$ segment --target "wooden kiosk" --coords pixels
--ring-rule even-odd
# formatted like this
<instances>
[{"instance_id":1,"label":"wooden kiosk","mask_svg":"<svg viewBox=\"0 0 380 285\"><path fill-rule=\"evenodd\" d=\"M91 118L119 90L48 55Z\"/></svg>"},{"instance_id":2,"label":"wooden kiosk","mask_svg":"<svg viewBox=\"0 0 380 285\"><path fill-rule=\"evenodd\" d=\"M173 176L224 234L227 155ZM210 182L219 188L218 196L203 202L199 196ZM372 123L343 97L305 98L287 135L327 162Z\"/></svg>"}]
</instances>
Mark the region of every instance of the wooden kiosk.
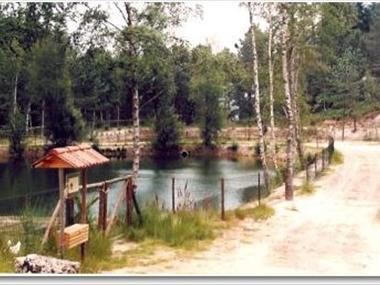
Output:
<instances>
[{"instance_id":1,"label":"wooden kiosk","mask_svg":"<svg viewBox=\"0 0 380 285\"><path fill-rule=\"evenodd\" d=\"M82 144L77 146L71 146L59 148L55 148L51 150L44 156L32 164L33 168L41 168L58 169L59 179L59 207L56 208L59 210L59 230L58 243L61 256L63 256L64 250L80 244L81 246L81 258L84 259L85 249L85 243L88 239L88 225L86 207L87 179L87 168L95 166L109 162L109 159L92 149L90 145ZM81 213L80 224L75 224L65 228L65 202L68 190L65 186L64 169L76 169L80 170L81 182L82 184L79 188L81 195Z\"/></svg>"}]
</instances>

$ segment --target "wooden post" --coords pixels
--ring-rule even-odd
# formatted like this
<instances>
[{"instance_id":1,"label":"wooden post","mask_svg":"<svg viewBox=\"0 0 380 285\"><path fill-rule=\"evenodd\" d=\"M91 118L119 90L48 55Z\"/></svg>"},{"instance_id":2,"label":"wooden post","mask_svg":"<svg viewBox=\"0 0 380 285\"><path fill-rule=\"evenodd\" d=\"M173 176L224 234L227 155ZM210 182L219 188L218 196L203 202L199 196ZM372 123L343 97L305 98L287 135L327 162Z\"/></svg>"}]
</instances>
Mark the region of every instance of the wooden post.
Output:
<instances>
[{"instance_id":1,"label":"wooden post","mask_svg":"<svg viewBox=\"0 0 380 285\"><path fill-rule=\"evenodd\" d=\"M87 185L87 173L86 169L83 169L81 172L82 176L82 180L81 199L81 223L83 223L83 224L87 223L87 207L86 203ZM80 244L81 260L83 263L85 256L85 243Z\"/></svg>"},{"instance_id":2,"label":"wooden post","mask_svg":"<svg viewBox=\"0 0 380 285\"><path fill-rule=\"evenodd\" d=\"M175 200L175 179L173 176L172 181L172 210L174 214L175 212L175 203L176 205Z\"/></svg>"},{"instance_id":3,"label":"wooden post","mask_svg":"<svg viewBox=\"0 0 380 285\"><path fill-rule=\"evenodd\" d=\"M102 226L102 230L104 234L105 233L107 225L108 201L108 187L107 183L105 183L104 188L104 193L103 210Z\"/></svg>"},{"instance_id":4,"label":"wooden post","mask_svg":"<svg viewBox=\"0 0 380 285\"><path fill-rule=\"evenodd\" d=\"M221 219L224 220L225 220L225 210L224 203L225 199L224 178L221 178Z\"/></svg>"},{"instance_id":5,"label":"wooden post","mask_svg":"<svg viewBox=\"0 0 380 285\"><path fill-rule=\"evenodd\" d=\"M64 214L65 208L64 210L65 205L64 188L64 169L59 168L61 169L57 170L59 171L59 194L60 198L59 215L59 225L60 229L59 236L60 243L59 250L60 257L63 258L64 250L64 229L65 225L64 218Z\"/></svg>"},{"instance_id":6,"label":"wooden post","mask_svg":"<svg viewBox=\"0 0 380 285\"><path fill-rule=\"evenodd\" d=\"M315 177L317 177L317 162L318 158L317 154L315 154L314 165L315 173Z\"/></svg>"},{"instance_id":7,"label":"wooden post","mask_svg":"<svg viewBox=\"0 0 380 285\"><path fill-rule=\"evenodd\" d=\"M67 197L66 202L66 226L68 226L73 225L75 221L74 220L74 199L71 197Z\"/></svg>"},{"instance_id":8,"label":"wooden post","mask_svg":"<svg viewBox=\"0 0 380 285\"><path fill-rule=\"evenodd\" d=\"M325 149L322 149L321 157L322 159L322 171L326 170L325 169Z\"/></svg>"},{"instance_id":9,"label":"wooden post","mask_svg":"<svg viewBox=\"0 0 380 285\"><path fill-rule=\"evenodd\" d=\"M102 187L99 192L99 206L98 225L98 229L102 231L104 235L107 225L107 198L108 192L107 194L108 186L106 182L105 181Z\"/></svg>"},{"instance_id":10,"label":"wooden post","mask_svg":"<svg viewBox=\"0 0 380 285\"><path fill-rule=\"evenodd\" d=\"M258 203L260 206L261 202L261 185L260 180L261 178L260 171L258 171Z\"/></svg>"},{"instance_id":11,"label":"wooden post","mask_svg":"<svg viewBox=\"0 0 380 285\"><path fill-rule=\"evenodd\" d=\"M98 229L101 230L102 230L102 223L103 213L103 209L104 197L103 192L104 184L100 189L98 195L99 193L99 202L98 219Z\"/></svg>"},{"instance_id":12,"label":"wooden post","mask_svg":"<svg viewBox=\"0 0 380 285\"><path fill-rule=\"evenodd\" d=\"M132 178L129 178L126 187L126 224L129 226L133 225L132 224L132 190L133 192Z\"/></svg>"}]
</instances>

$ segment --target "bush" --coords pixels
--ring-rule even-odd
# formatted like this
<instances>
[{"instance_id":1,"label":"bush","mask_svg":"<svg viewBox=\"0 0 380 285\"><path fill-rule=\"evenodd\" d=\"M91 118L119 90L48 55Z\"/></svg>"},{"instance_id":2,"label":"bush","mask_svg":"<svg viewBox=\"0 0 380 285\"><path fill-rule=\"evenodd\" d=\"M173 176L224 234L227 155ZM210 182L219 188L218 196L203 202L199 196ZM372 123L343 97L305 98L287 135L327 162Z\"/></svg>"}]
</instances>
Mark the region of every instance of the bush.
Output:
<instances>
[{"instance_id":1,"label":"bush","mask_svg":"<svg viewBox=\"0 0 380 285\"><path fill-rule=\"evenodd\" d=\"M180 136L181 129L182 127L177 117L171 109L161 112L159 116L157 116L154 129L156 134L155 139L153 143L153 148L155 152L156 156L179 156L179 152L180 148L179 146Z\"/></svg>"},{"instance_id":2,"label":"bush","mask_svg":"<svg viewBox=\"0 0 380 285\"><path fill-rule=\"evenodd\" d=\"M336 150L335 150L332 155L331 160L331 164L333 165L342 164L344 161L344 157L342 153Z\"/></svg>"},{"instance_id":3,"label":"bush","mask_svg":"<svg viewBox=\"0 0 380 285\"><path fill-rule=\"evenodd\" d=\"M254 208L242 209L239 208L235 210L235 215L238 219L242 220L246 218L247 217L253 218L255 221L266 220L273 216L275 214L275 210L271 207L264 204L262 204Z\"/></svg>"},{"instance_id":4,"label":"bush","mask_svg":"<svg viewBox=\"0 0 380 285\"><path fill-rule=\"evenodd\" d=\"M300 193L304 195L309 195L314 193L315 192L315 188L313 184L309 182L305 182L300 188Z\"/></svg>"}]
</instances>

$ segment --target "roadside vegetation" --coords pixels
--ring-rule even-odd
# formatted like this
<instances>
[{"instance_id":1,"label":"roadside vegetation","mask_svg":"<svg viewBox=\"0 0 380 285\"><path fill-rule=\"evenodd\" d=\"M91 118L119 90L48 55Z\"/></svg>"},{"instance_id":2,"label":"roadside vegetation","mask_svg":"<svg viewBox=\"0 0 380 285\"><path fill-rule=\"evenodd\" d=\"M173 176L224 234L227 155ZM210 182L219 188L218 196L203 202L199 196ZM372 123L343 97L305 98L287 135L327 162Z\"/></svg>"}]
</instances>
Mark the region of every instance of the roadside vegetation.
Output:
<instances>
[{"instance_id":1,"label":"roadside vegetation","mask_svg":"<svg viewBox=\"0 0 380 285\"><path fill-rule=\"evenodd\" d=\"M299 191L301 195L309 195L313 194L316 190L315 187L312 182L306 182L306 181L300 186Z\"/></svg>"},{"instance_id":2,"label":"roadside vegetation","mask_svg":"<svg viewBox=\"0 0 380 285\"><path fill-rule=\"evenodd\" d=\"M338 150L334 150L334 151L331 158L331 164L334 165L342 164L344 162L344 158L343 154L339 151Z\"/></svg>"},{"instance_id":3,"label":"roadside vegetation","mask_svg":"<svg viewBox=\"0 0 380 285\"><path fill-rule=\"evenodd\" d=\"M275 210L271 207L265 204L260 205L253 208L247 208L243 209L239 208L234 211L234 214L237 219L242 220L246 218L251 218L255 220L256 221L261 221L269 219L271 217L275 214Z\"/></svg>"}]
</instances>

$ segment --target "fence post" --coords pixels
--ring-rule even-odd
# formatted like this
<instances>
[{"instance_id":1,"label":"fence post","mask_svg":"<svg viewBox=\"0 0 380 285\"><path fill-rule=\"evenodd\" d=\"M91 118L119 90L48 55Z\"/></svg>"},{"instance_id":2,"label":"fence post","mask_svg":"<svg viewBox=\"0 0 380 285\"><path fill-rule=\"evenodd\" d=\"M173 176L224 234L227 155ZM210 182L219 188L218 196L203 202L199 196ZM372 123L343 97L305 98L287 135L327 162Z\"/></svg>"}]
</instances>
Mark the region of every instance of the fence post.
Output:
<instances>
[{"instance_id":1,"label":"fence post","mask_svg":"<svg viewBox=\"0 0 380 285\"><path fill-rule=\"evenodd\" d=\"M221 178L221 219L224 220L225 220L225 210L224 203L225 199L224 178Z\"/></svg>"},{"instance_id":2,"label":"fence post","mask_svg":"<svg viewBox=\"0 0 380 285\"><path fill-rule=\"evenodd\" d=\"M132 178L129 178L128 181L126 188L126 224L129 226L133 225L132 224L132 194L131 196L133 190L132 189Z\"/></svg>"},{"instance_id":3,"label":"fence post","mask_svg":"<svg viewBox=\"0 0 380 285\"><path fill-rule=\"evenodd\" d=\"M74 199L71 197L67 197L66 200L66 226L69 226L74 224Z\"/></svg>"},{"instance_id":4,"label":"fence post","mask_svg":"<svg viewBox=\"0 0 380 285\"><path fill-rule=\"evenodd\" d=\"M175 200L175 179L173 176L172 181L172 212L175 213L175 203L176 205Z\"/></svg>"},{"instance_id":5,"label":"fence post","mask_svg":"<svg viewBox=\"0 0 380 285\"><path fill-rule=\"evenodd\" d=\"M318 158L317 154L315 154L314 163L315 177L316 179L317 175L317 162Z\"/></svg>"},{"instance_id":6,"label":"fence post","mask_svg":"<svg viewBox=\"0 0 380 285\"><path fill-rule=\"evenodd\" d=\"M310 179L309 168L310 165L309 160L306 164L306 171L305 169L306 173L306 182L308 183Z\"/></svg>"},{"instance_id":7,"label":"fence post","mask_svg":"<svg viewBox=\"0 0 380 285\"><path fill-rule=\"evenodd\" d=\"M103 210L102 227L103 233L105 233L107 225L108 207L108 187L107 183L105 183L104 188L104 192Z\"/></svg>"},{"instance_id":8,"label":"fence post","mask_svg":"<svg viewBox=\"0 0 380 285\"><path fill-rule=\"evenodd\" d=\"M261 178L260 171L258 171L258 203L260 206L261 202L261 182L260 184L261 180L260 182Z\"/></svg>"},{"instance_id":9,"label":"fence post","mask_svg":"<svg viewBox=\"0 0 380 285\"><path fill-rule=\"evenodd\" d=\"M106 182L105 182L99 192L99 209L98 224L98 228L104 233L105 233L107 225L107 206L108 186Z\"/></svg>"},{"instance_id":10,"label":"fence post","mask_svg":"<svg viewBox=\"0 0 380 285\"><path fill-rule=\"evenodd\" d=\"M101 230L102 230L102 226L103 210L104 210L103 203L104 197L103 193L104 185L99 189L99 203L98 220L98 229Z\"/></svg>"},{"instance_id":11,"label":"fence post","mask_svg":"<svg viewBox=\"0 0 380 285\"><path fill-rule=\"evenodd\" d=\"M326 170L325 169L325 157L324 159L325 155L325 149L322 149L321 157L322 155L321 159L322 157L322 171Z\"/></svg>"}]
</instances>

